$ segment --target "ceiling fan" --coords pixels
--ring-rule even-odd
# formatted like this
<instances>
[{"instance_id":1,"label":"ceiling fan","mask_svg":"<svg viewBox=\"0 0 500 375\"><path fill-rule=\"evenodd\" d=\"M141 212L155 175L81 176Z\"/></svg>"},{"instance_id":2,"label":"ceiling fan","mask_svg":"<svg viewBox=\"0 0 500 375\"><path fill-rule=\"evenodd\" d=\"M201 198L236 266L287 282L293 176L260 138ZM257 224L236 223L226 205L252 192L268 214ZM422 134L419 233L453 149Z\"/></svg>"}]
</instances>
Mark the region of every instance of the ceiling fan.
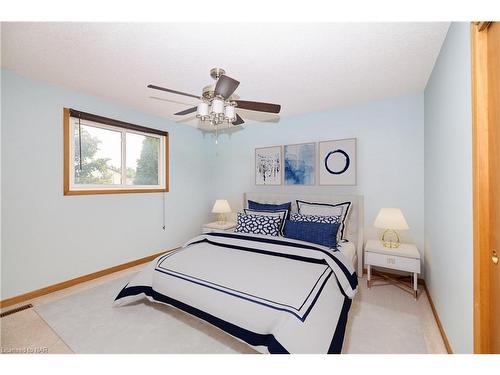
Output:
<instances>
[{"instance_id":1,"label":"ceiling fan","mask_svg":"<svg viewBox=\"0 0 500 375\"><path fill-rule=\"evenodd\" d=\"M201 100L198 105L176 113L174 115L182 116L192 113L197 112L196 117L203 121L207 122L216 127L224 123L231 124L235 126L241 125L245 122L236 111L237 108L254 111L272 113L276 114L280 112L281 106L277 104L240 100L234 93L240 82L226 75L224 69L218 68L214 68L210 70L210 75L216 82L203 88L201 96L191 94L151 84L146 87L163 91L194 98Z\"/></svg>"}]
</instances>

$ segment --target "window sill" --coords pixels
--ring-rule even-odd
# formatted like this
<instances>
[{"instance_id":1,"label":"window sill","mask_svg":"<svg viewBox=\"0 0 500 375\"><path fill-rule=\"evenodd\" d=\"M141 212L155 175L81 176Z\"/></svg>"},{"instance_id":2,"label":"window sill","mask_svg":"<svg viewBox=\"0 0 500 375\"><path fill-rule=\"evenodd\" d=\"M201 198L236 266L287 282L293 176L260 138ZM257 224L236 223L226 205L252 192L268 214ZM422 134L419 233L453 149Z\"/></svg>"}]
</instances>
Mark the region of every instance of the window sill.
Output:
<instances>
[{"instance_id":1,"label":"window sill","mask_svg":"<svg viewBox=\"0 0 500 375\"><path fill-rule=\"evenodd\" d=\"M157 188L155 189L114 189L92 190L70 190L64 189L64 195L72 196L73 195L87 195L110 194L119 194L142 193L146 193L169 192L168 188Z\"/></svg>"}]
</instances>

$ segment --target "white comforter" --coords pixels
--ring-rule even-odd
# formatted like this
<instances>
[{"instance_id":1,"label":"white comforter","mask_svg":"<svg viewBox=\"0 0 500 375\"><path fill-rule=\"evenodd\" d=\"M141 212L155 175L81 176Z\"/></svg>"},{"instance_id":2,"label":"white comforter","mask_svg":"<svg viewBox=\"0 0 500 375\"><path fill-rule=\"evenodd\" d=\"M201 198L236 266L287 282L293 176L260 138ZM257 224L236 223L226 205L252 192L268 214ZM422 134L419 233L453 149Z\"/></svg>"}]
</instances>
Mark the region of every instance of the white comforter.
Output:
<instances>
[{"instance_id":1,"label":"white comforter","mask_svg":"<svg viewBox=\"0 0 500 375\"><path fill-rule=\"evenodd\" d=\"M193 239L180 249L158 257L126 285L116 298L115 304L119 305L145 296L152 301L168 304L200 318L218 327L262 352L279 353L341 353L348 313L352 299L357 289L357 277L353 268L340 252L310 243L283 238L243 234L219 233L209 233Z\"/></svg>"}]
</instances>

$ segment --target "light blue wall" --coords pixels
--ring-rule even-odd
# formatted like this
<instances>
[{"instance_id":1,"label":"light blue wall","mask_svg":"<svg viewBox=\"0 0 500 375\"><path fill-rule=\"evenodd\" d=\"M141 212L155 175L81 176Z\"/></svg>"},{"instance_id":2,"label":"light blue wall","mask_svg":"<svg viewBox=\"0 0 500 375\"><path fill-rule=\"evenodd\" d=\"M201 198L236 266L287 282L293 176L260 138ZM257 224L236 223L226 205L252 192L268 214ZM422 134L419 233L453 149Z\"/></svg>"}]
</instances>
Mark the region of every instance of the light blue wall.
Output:
<instances>
[{"instance_id":1,"label":"light blue wall","mask_svg":"<svg viewBox=\"0 0 500 375\"><path fill-rule=\"evenodd\" d=\"M200 231L200 226L208 217L212 197L210 186L206 185L210 172L205 168L206 156L211 145L198 130L130 109L103 99L82 94L53 85L28 79L9 71L2 70L1 124L2 128L1 150L2 196L2 295L3 299L152 254L179 245ZM170 192L166 194L167 231L162 230L162 193L77 196L63 196L63 107L69 107L150 127L168 130L170 134Z\"/></svg>"},{"instance_id":2,"label":"light blue wall","mask_svg":"<svg viewBox=\"0 0 500 375\"><path fill-rule=\"evenodd\" d=\"M471 353L473 348L473 275L472 168L472 140L470 38L469 23L452 23L431 76L424 93L425 101L425 252L426 281L445 331L455 353Z\"/></svg>"},{"instance_id":3,"label":"light blue wall","mask_svg":"<svg viewBox=\"0 0 500 375\"><path fill-rule=\"evenodd\" d=\"M246 191L325 192L332 192L340 194L364 194L365 204L365 231L367 238L375 238L379 234L372 225L378 210L383 207L400 207L406 217L411 229L403 234L403 239L416 243L423 255L424 233L424 154L423 93L346 108L334 109L330 111L280 119L280 123L249 124L243 130L230 135L220 136L218 145L213 150L214 162L213 180L216 182L218 197L227 198L234 209L242 207L242 193ZM296 186L267 187L255 186L254 177L254 148L260 147L337 139L357 138L357 185L353 187L324 186L302 187Z\"/></svg>"}]
</instances>

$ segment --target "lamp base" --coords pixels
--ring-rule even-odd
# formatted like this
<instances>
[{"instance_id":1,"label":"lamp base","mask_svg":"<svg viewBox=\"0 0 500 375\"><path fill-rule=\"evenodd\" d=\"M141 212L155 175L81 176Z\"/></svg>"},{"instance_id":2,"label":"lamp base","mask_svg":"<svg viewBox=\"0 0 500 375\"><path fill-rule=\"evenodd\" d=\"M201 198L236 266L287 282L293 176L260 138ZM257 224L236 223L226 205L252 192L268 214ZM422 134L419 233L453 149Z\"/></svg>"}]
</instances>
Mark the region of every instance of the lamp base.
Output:
<instances>
[{"instance_id":1,"label":"lamp base","mask_svg":"<svg viewBox=\"0 0 500 375\"><path fill-rule=\"evenodd\" d=\"M391 248L398 248L400 245L400 238L398 234L395 230L388 229L383 232L383 233L381 237L381 241L384 247Z\"/></svg>"},{"instance_id":2,"label":"lamp base","mask_svg":"<svg viewBox=\"0 0 500 375\"><path fill-rule=\"evenodd\" d=\"M221 213L217 214L217 222L219 225L223 225L226 224L226 217L224 213Z\"/></svg>"}]
</instances>

